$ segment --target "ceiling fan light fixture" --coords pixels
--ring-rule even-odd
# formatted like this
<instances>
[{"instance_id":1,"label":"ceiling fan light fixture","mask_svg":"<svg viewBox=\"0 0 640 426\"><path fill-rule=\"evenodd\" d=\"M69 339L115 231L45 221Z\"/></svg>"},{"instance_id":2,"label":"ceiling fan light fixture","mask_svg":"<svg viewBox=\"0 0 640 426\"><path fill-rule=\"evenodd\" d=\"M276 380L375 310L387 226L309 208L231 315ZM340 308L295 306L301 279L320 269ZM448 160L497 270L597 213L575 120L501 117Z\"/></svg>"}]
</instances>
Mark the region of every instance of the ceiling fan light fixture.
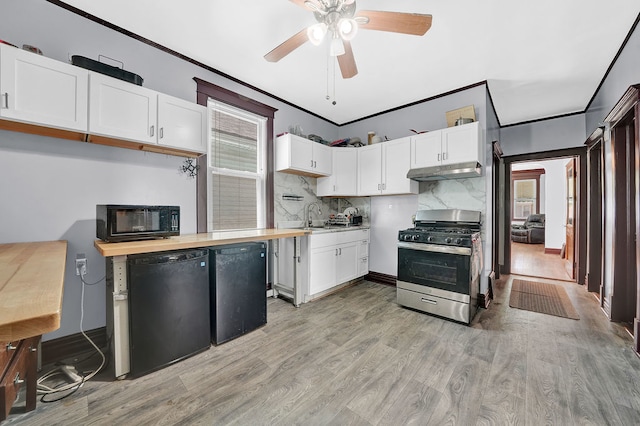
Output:
<instances>
[{"instance_id":1,"label":"ceiling fan light fixture","mask_svg":"<svg viewBox=\"0 0 640 426\"><path fill-rule=\"evenodd\" d=\"M337 37L333 37L331 41L329 52L330 56L334 57L336 56L340 56L345 54L345 50L343 42L341 38Z\"/></svg>"},{"instance_id":2,"label":"ceiling fan light fixture","mask_svg":"<svg viewBox=\"0 0 640 426\"><path fill-rule=\"evenodd\" d=\"M319 23L308 27L307 32L307 36L309 40L313 45L317 46L321 44L327 32L327 25L324 23Z\"/></svg>"},{"instance_id":3,"label":"ceiling fan light fixture","mask_svg":"<svg viewBox=\"0 0 640 426\"><path fill-rule=\"evenodd\" d=\"M338 30L341 37L345 40L349 41L353 39L357 33L358 29L358 23L353 19L348 19L342 18L338 23Z\"/></svg>"}]
</instances>

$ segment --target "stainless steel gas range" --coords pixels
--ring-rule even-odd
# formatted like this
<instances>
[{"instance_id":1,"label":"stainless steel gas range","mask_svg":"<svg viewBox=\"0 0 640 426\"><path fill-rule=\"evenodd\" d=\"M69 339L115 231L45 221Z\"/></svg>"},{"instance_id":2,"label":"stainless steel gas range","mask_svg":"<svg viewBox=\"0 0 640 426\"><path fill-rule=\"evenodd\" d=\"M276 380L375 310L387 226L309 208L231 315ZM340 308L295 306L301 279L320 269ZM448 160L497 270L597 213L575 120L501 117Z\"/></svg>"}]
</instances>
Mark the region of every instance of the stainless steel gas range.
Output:
<instances>
[{"instance_id":1,"label":"stainless steel gas range","mask_svg":"<svg viewBox=\"0 0 640 426\"><path fill-rule=\"evenodd\" d=\"M480 235L481 215L479 211L447 209L445 210L421 210L416 213L415 227L399 231L398 245L397 298L398 304L442 317L469 324L477 311L477 300L482 262L482 247Z\"/></svg>"}]
</instances>

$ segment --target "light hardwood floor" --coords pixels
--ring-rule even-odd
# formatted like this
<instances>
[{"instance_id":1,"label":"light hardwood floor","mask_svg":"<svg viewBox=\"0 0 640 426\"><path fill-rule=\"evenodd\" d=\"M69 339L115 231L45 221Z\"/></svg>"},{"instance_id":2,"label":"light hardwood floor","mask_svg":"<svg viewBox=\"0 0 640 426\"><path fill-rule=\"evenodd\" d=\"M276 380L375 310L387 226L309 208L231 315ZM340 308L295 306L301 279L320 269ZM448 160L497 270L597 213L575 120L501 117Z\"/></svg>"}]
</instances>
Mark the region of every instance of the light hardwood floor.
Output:
<instances>
[{"instance_id":1,"label":"light hardwood floor","mask_svg":"<svg viewBox=\"0 0 640 426\"><path fill-rule=\"evenodd\" d=\"M632 340L622 327L608 321L598 308L596 300L576 284L556 282L566 288L581 318L577 321L509 308L508 300L512 276L497 282L494 300L487 310L481 308L470 327L403 308L395 304L395 288L365 281L332 295L297 308L282 300L268 299L268 324L258 330L159 371L134 380L113 381L104 378L86 383L77 393L59 403L39 404L35 412L23 414L18 407L4 424L37 425L143 424L266 425L399 425L403 424L438 425L506 425L638 424L640 417L640 360L631 349Z\"/></svg>"},{"instance_id":2,"label":"light hardwood floor","mask_svg":"<svg viewBox=\"0 0 640 426\"><path fill-rule=\"evenodd\" d=\"M515 242L511 242L511 270L512 274L516 274L547 278L568 281L573 281L567 272L567 265L568 261L562 258L559 254L545 253L545 249L544 244L531 244Z\"/></svg>"}]
</instances>

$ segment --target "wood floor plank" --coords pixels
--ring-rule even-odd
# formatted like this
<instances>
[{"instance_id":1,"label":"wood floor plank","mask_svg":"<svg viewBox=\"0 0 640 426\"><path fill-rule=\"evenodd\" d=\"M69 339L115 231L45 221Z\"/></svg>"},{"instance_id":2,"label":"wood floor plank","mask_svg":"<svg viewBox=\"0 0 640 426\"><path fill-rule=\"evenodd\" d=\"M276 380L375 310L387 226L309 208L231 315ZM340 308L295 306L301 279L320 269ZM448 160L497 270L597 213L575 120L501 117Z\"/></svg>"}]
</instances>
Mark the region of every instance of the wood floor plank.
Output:
<instances>
[{"instance_id":1,"label":"wood floor plank","mask_svg":"<svg viewBox=\"0 0 640 426\"><path fill-rule=\"evenodd\" d=\"M607 320L595 299L574 283L554 282L564 286L581 318L577 321L509 308L510 277L503 278L494 285L494 299L488 309L480 309L473 322L468 326L397 306L394 287L364 281L356 285L296 308L282 299L268 299L268 324L253 332L143 377L116 381L104 371L65 400L51 404L38 403L34 412L26 413L20 399L3 425L66 425L141 424L166 425L324 425L347 424L363 425L434 424L530 425L547 424L637 424L640 413L640 360L631 349L632 339L620 325Z\"/></svg>"},{"instance_id":2,"label":"wood floor plank","mask_svg":"<svg viewBox=\"0 0 640 426\"><path fill-rule=\"evenodd\" d=\"M536 359L531 355L527 357L527 384L526 407L527 424L566 425L572 424L569 408L570 404L569 398L565 386L566 380L562 366L542 360Z\"/></svg>"},{"instance_id":3,"label":"wood floor plank","mask_svg":"<svg viewBox=\"0 0 640 426\"><path fill-rule=\"evenodd\" d=\"M392 405L383 416L378 423L378 425L387 425L391 426L400 425L424 425L428 424L430 418L442 395L440 392L416 380L410 380L397 398L398 402Z\"/></svg>"},{"instance_id":4,"label":"wood floor plank","mask_svg":"<svg viewBox=\"0 0 640 426\"><path fill-rule=\"evenodd\" d=\"M489 374L487 386L482 398L482 403L479 414L478 425L524 425L526 417L526 375L527 371L526 344L510 335L504 335L499 340Z\"/></svg>"},{"instance_id":5,"label":"wood floor plank","mask_svg":"<svg viewBox=\"0 0 640 426\"><path fill-rule=\"evenodd\" d=\"M481 359L463 354L451 362L456 364L450 380L443 392L438 404L429 420L429 424L439 425L448 424L454 425L458 424L463 425L474 423L480 414L481 400L480 395L484 394L487 382L486 374L489 370L489 364Z\"/></svg>"}]
</instances>

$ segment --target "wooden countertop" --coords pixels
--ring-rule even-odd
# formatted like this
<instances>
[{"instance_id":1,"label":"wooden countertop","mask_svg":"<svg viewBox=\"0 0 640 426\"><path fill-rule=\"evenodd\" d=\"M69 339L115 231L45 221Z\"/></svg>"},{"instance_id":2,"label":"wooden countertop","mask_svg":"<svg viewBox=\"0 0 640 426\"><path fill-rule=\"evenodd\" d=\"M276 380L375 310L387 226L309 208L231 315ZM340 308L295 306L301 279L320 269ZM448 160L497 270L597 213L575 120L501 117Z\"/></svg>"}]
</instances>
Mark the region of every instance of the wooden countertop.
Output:
<instances>
[{"instance_id":1,"label":"wooden countertop","mask_svg":"<svg viewBox=\"0 0 640 426\"><path fill-rule=\"evenodd\" d=\"M57 330L60 326L67 247L67 241L40 242L0 244L0 342L11 342Z\"/></svg>"},{"instance_id":2,"label":"wooden countertop","mask_svg":"<svg viewBox=\"0 0 640 426\"><path fill-rule=\"evenodd\" d=\"M308 235L312 231L300 229L258 229L254 230L225 231L182 235L165 239L134 241L128 242L111 243L97 240L93 244L101 255L107 257L134 254L148 253L182 249L196 248L228 244L286 238Z\"/></svg>"}]
</instances>

